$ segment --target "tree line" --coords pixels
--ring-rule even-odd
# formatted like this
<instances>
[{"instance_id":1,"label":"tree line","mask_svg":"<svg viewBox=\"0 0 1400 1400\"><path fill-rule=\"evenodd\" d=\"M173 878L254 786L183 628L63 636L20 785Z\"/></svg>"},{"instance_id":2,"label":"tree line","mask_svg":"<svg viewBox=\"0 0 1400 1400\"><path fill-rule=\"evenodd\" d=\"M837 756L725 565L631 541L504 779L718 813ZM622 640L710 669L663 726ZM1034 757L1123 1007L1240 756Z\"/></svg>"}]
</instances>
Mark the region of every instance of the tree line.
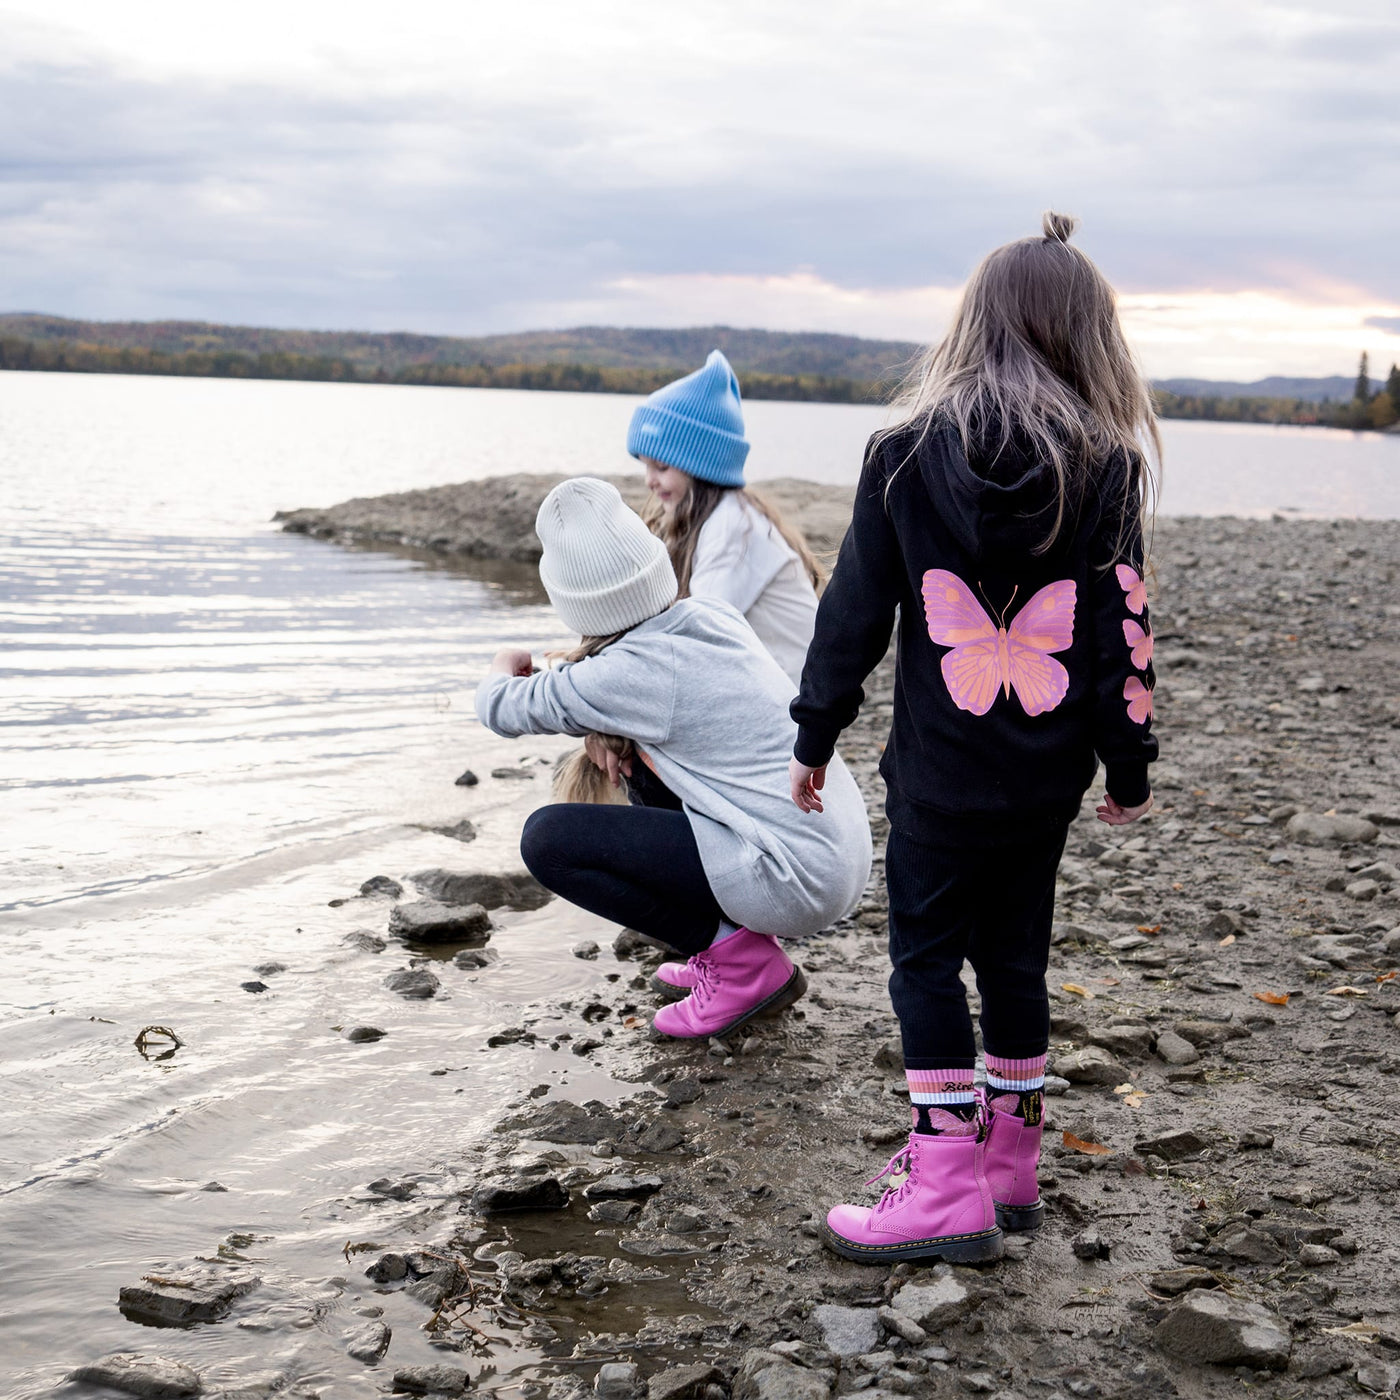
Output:
<instances>
[{"instance_id":1,"label":"tree line","mask_svg":"<svg viewBox=\"0 0 1400 1400\"><path fill-rule=\"evenodd\" d=\"M248 352L229 349L176 351L65 340L37 340L0 335L0 370L12 370L416 385L593 393L648 394L678 376L676 367L605 366L570 363L459 364L419 363L388 370L339 357L306 355L283 351ZM1372 391L1367 354L1363 354L1352 400L1339 402L1267 397L1187 395L1154 389L1157 411L1161 417L1214 421L1328 426L1356 430L1384 430L1400 422L1400 367L1392 365L1383 389ZM791 374L739 371L742 392L751 399L873 404L887 401L895 383L807 373Z\"/></svg>"}]
</instances>

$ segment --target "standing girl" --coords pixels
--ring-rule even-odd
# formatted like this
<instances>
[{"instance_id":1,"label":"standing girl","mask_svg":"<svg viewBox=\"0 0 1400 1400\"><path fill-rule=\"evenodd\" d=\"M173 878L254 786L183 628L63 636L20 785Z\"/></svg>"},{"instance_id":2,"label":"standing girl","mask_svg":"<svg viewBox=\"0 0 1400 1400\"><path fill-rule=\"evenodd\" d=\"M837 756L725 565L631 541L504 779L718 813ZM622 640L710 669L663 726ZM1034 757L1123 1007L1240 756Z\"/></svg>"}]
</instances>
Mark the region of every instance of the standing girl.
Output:
<instances>
[{"instance_id":1,"label":"standing girl","mask_svg":"<svg viewBox=\"0 0 1400 1400\"><path fill-rule=\"evenodd\" d=\"M789 802L787 766L797 728L787 712L793 687L732 605L712 600L677 599L677 581L666 549L607 482L582 477L564 482L548 494L537 516L541 580L563 622L584 639L568 663L537 673L526 651L502 650L476 693L477 714L486 727L507 738L529 733L603 734L630 740L636 758L630 806L559 802L532 813L522 833L522 857L540 883L581 907L688 954L684 998L659 1010L653 1025L667 1036L705 1037L725 1034L762 1012L788 1005L805 991L805 980L778 940L815 933L850 911L866 886L871 864L871 840L863 799L839 758L831 759L826 822L810 823Z\"/></svg>"},{"instance_id":2,"label":"standing girl","mask_svg":"<svg viewBox=\"0 0 1400 1400\"><path fill-rule=\"evenodd\" d=\"M800 725L791 771L793 801L815 812L837 735L858 713L863 681L886 651L898 610L899 631L892 731L880 766L887 785L891 998L899 1020L914 1122L908 1143L885 1170L903 1174L873 1208L839 1204L828 1215L824 1238L837 1253L872 1262L901 1257L998 1258L1004 1229L1033 1229L1044 1217L1036 1182L1049 1019L1045 984L1056 874L1069 826L1101 758L1107 778L1099 819L1118 826L1150 808L1152 646L1143 581L1143 502L1159 447L1151 401L1119 325L1113 291L1093 263L1069 243L1075 221L1050 213L1043 233L994 250L973 274L946 338L929 355L905 402L905 421L870 442L851 523L822 604L794 715ZM978 979L989 1103L974 1092L975 1040L960 972L966 958Z\"/></svg>"},{"instance_id":3,"label":"standing girl","mask_svg":"<svg viewBox=\"0 0 1400 1400\"><path fill-rule=\"evenodd\" d=\"M738 380L724 355L715 349L701 369L660 389L635 411L628 432L627 451L646 465L648 489L653 493L646 521L667 545L682 596L716 598L730 603L744 615L761 641L796 686L813 630L821 572L800 534L786 525L773 507L745 489L743 467L748 454Z\"/></svg>"}]
</instances>

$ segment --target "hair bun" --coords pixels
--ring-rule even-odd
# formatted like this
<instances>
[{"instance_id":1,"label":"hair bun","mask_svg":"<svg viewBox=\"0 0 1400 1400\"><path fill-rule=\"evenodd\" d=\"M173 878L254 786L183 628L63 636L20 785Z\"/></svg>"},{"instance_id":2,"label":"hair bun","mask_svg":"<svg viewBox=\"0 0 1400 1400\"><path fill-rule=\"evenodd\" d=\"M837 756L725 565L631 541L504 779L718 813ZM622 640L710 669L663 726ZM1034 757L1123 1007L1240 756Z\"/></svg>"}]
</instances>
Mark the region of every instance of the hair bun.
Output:
<instances>
[{"instance_id":1,"label":"hair bun","mask_svg":"<svg viewBox=\"0 0 1400 1400\"><path fill-rule=\"evenodd\" d=\"M1079 225L1079 220L1075 216L1049 211L1043 215L1042 226L1045 239L1067 244Z\"/></svg>"}]
</instances>

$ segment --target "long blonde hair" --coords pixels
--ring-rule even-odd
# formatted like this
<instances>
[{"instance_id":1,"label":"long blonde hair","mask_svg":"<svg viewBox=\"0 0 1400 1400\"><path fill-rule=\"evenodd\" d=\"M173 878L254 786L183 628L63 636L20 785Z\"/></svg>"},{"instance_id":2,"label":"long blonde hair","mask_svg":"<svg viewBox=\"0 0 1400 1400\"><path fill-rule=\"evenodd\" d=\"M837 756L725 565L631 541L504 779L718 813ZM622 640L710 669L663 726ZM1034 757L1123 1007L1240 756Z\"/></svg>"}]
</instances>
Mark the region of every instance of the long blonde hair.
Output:
<instances>
[{"instance_id":1,"label":"long blonde hair","mask_svg":"<svg viewBox=\"0 0 1400 1400\"><path fill-rule=\"evenodd\" d=\"M923 356L895 401L900 420L878 436L881 441L918 428L907 462L938 419L954 424L969 454L976 448L995 458L1017 434L1051 467L1058 483L1054 522L1036 552L1048 550L1112 461L1129 463L1121 508L1125 531L1135 509L1145 527L1151 519L1158 490L1162 447L1150 391L1121 328L1113 289L1090 258L1069 243L1079 220L1050 211L1043 216L1043 236L1018 239L991 252L972 274L946 336Z\"/></svg>"},{"instance_id":2,"label":"long blonde hair","mask_svg":"<svg viewBox=\"0 0 1400 1400\"><path fill-rule=\"evenodd\" d=\"M623 804L629 802L625 777L620 787L614 787L603 770L596 766L582 747L571 753L557 764L552 783L552 799L560 803ZM577 647L565 652L548 654L548 660L566 663L581 661L598 654L626 633L617 633L603 637L583 637ZM632 740L618 736L593 733L585 737L598 740L620 758L630 758L636 753Z\"/></svg>"},{"instance_id":3,"label":"long blonde hair","mask_svg":"<svg viewBox=\"0 0 1400 1400\"><path fill-rule=\"evenodd\" d=\"M722 487L695 477L690 477L690 487L669 517L656 497L650 497L642 513L643 522L666 544L677 578L680 598L689 596L695 554L701 529L727 494L732 491L769 521L797 555L815 590L819 592L824 581L824 573L801 533L785 521L776 507L759 494L743 487Z\"/></svg>"}]
</instances>

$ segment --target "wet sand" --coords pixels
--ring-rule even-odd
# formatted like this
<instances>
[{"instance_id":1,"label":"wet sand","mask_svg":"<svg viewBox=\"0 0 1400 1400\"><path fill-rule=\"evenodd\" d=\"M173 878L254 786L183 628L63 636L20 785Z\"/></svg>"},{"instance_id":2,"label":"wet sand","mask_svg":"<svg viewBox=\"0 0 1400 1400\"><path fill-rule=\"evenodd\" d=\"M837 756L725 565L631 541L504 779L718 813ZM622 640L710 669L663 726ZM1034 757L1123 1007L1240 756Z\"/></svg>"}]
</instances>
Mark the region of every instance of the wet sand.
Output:
<instances>
[{"instance_id":1,"label":"wet sand","mask_svg":"<svg viewBox=\"0 0 1400 1400\"><path fill-rule=\"evenodd\" d=\"M343 1205L348 1251L324 1263L366 1312L381 1307L395 1329L380 1360L344 1362L346 1378L372 1367L376 1386L450 1394L461 1385L562 1398L580 1393L773 1400L850 1393L1021 1397L1215 1395L1337 1396L1392 1389L1400 1372L1395 1252L1388 1238L1400 1177L1394 1074L1400 1067L1396 848L1400 843L1394 686L1400 523L1163 520L1157 528L1158 808L1146 822L1117 832L1095 823L1087 800L1063 863L1051 974L1054 1086L1042 1173L1046 1226L1008 1241L1004 1260L981 1269L859 1266L824 1251L816 1223L835 1200L877 1198L860 1186L899 1146L909 1121L887 996L882 872L851 919L800 947L812 990L797 1007L725 1044L656 1043L649 1035L651 951L626 935L600 949L589 994L543 1001L474 1053L510 1062L522 1093L491 1135L406 1171L385 1143L386 1176ZM885 832L876 764L890 713L888 661L842 750L862 784L878 836ZM239 1394L336 1395L337 1384L285 1372ZM379 538L445 549L450 532L402 530L394 519ZM269 1306L253 1289L215 1327L245 1325ZM567 913L555 902L530 916L536 936ZM427 1343L448 1373L410 1372ZM445 1047L438 1083L466 1061L461 1047ZM158 1355L160 1333L131 1344Z\"/></svg>"}]
</instances>

